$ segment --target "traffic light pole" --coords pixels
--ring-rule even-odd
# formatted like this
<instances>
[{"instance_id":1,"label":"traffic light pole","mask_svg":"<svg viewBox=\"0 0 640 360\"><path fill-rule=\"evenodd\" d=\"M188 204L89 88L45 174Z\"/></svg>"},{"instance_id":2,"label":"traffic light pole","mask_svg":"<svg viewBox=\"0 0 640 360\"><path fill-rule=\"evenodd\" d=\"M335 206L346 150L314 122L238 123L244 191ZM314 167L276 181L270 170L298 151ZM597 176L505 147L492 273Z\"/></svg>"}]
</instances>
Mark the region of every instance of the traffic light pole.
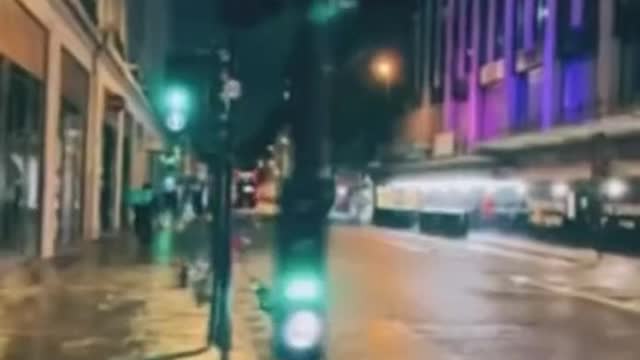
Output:
<instances>
[{"instance_id":1,"label":"traffic light pole","mask_svg":"<svg viewBox=\"0 0 640 360\"><path fill-rule=\"evenodd\" d=\"M210 345L216 345L220 351L223 360L228 359L232 345L231 300L232 259L231 248L231 193L233 169L232 164L232 127L230 122L232 113L231 98L223 96L224 111L217 118L218 128L216 137L220 144L218 155L212 161L210 165L213 170L214 188L213 201L214 205L213 216L213 228L210 248L211 252L210 257L213 269L212 299L210 305L208 340ZM232 73L233 49L233 37L229 36L229 45L231 50L226 54L220 54L220 61L223 65L222 72L228 75ZM222 76L223 82L227 81L228 76ZM222 83L223 89L226 83Z\"/></svg>"},{"instance_id":2,"label":"traffic light pole","mask_svg":"<svg viewBox=\"0 0 640 360\"><path fill-rule=\"evenodd\" d=\"M329 101L329 80L331 69L331 59L327 39L326 28L309 20L310 7L302 5L299 28L294 45L289 68L291 83L290 115L291 133L294 144L294 169L291 179L285 183L281 198L281 212L278 220L275 256L276 269L274 282L273 311L274 334L273 345L275 357L280 360L314 360L324 357L324 343L326 339L326 293L327 214L333 202L335 188L329 161L328 132L330 106Z\"/></svg>"}]
</instances>

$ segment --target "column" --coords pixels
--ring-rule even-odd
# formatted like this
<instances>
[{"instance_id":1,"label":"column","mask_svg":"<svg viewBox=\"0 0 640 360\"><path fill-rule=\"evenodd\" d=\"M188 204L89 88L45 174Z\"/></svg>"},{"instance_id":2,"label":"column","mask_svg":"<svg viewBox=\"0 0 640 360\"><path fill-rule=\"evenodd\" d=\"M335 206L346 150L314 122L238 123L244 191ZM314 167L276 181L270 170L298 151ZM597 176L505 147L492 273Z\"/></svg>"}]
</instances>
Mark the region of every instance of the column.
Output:
<instances>
[{"instance_id":1,"label":"column","mask_svg":"<svg viewBox=\"0 0 640 360\"><path fill-rule=\"evenodd\" d=\"M597 100L599 103L599 113L606 113L612 111L616 105L619 77L620 72L618 67L619 59L619 46L618 39L613 34L613 30L615 15L615 1L599 1L599 18L600 24L598 40L599 42L599 48L597 60Z\"/></svg>"},{"instance_id":2,"label":"column","mask_svg":"<svg viewBox=\"0 0 640 360\"><path fill-rule=\"evenodd\" d=\"M560 92L558 88L560 82L559 79L560 72L559 65L556 59L557 25L558 2L563 0L548 0L548 14L545 31L545 38L543 58L543 72L542 101L542 115L541 128L543 131L551 128L555 122L558 112L558 107L560 103Z\"/></svg>"},{"instance_id":3,"label":"column","mask_svg":"<svg viewBox=\"0 0 640 360\"><path fill-rule=\"evenodd\" d=\"M469 123L467 127L467 143L470 151L473 149L477 140L477 130L481 121L480 114L480 87L479 83L480 61L479 54L480 56L481 20L481 7L483 4L479 1L473 1L472 6L472 19L471 42L472 47L471 60L471 73L469 79L470 100Z\"/></svg>"},{"instance_id":4,"label":"column","mask_svg":"<svg viewBox=\"0 0 640 360\"><path fill-rule=\"evenodd\" d=\"M458 36L457 43L458 47L456 50L456 63L457 67L455 79L462 79L466 76L465 72L466 44L466 22L467 17L466 10L467 6L466 2L467 0L458 0L458 7L457 11L458 17Z\"/></svg>"},{"instance_id":5,"label":"column","mask_svg":"<svg viewBox=\"0 0 640 360\"><path fill-rule=\"evenodd\" d=\"M49 36L47 56L48 56L45 112L46 116L44 126L43 184L41 204L41 232L40 257L49 258L55 255L56 240L58 229L56 197L59 186L59 180L57 174L60 146L58 136L58 129L61 99L61 41L56 31L51 31Z\"/></svg>"},{"instance_id":6,"label":"column","mask_svg":"<svg viewBox=\"0 0 640 360\"><path fill-rule=\"evenodd\" d=\"M100 202L100 187L102 163L102 134L105 111L105 102L104 104L105 91L102 85L102 74L97 61L94 61L91 77L91 97L89 107L89 113L87 129L85 167L85 199L84 235L86 239L95 240L100 236L100 214L99 210Z\"/></svg>"},{"instance_id":7,"label":"column","mask_svg":"<svg viewBox=\"0 0 640 360\"><path fill-rule=\"evenodd\" d=\"M456 13L455 0L449 0L446 9L446 15L445 19L446 23L445 28L445 53L444 76L444 85L443 89L444 93L444 131L451 132L455 132L454 108L452 92L452 82L455 69L453 68L454 58L453 36L454 32L454 20Z\"/></svg>"},{"instance_id":8,"label":"column","mask_svg":"<svg viewBox=\"0 0 640 360\"><path fill-rule=\"evenodd\" d=\"M434 14L436 7L434 1L426 1L421 15L423 20L424 36L421 51L423 52L422 93L422 97L421 101L424 106L429 106L431 102L430 70L434 60L434 57L438 55L432 49L436 48L434 43L430 43L434 33L433 28L437 23L437 18Z\"/></svg>"},{"instance_id":9,"label":"column","mask_svg":"<svg viewBox=\"0 0 640 360\"><path fill-rule=\"evenodd\" d=\"M517 51L515 44L515 14L517 0L505 0L506 8L504 12L504 43L503 47L505 72L505 102L507 107L506 112L507 115L506 124L502 124L502 130L511 131L517 120L517 102L518 96L517 75L515 70Z\"/></svg>"},{"instance_id":10,"label":"column","mask_svg":"<svg viewBox=\"0 0 640 360\"><path fill-rule=\"evenodd\" d=\"M122 110L117 113L117 137L116 144L114 185L113 204L113 229L119 230L121 223L122 194L123 188L123 174L124 152L124 142L126 127L125 121L126 117L126 111Z\"/></svg>"}]
</instances>

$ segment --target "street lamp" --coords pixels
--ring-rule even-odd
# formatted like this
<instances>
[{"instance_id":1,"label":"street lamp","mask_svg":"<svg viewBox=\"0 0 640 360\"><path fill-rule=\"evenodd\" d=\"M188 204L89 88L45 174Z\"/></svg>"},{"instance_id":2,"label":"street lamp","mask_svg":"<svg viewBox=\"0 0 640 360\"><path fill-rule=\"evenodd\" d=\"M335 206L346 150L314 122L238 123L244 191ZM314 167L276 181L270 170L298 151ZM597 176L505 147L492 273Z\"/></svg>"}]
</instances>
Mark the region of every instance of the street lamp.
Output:
<instances>
[{"instance_id":1,"label":"street lamp","mask_svg":"<svg viewBox=\"0 0 640 360\"><path fill-rule=\"evenodd\" d=\"M397 57L394 54L385 52L377 55L372 60L370 69L374 78L378 81L384 84L386 90L388 96L389 94L392 83L397 79L399 68Z\"/></svg>"}]
</instances>

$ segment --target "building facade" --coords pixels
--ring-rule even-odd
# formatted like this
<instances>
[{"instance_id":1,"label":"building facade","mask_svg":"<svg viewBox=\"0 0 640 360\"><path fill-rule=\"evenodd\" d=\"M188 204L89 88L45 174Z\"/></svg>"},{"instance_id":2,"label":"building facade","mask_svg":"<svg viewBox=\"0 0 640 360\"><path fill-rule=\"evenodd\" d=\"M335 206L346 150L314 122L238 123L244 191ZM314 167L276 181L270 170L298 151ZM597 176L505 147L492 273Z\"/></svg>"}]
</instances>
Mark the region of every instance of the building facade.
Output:
<instances>
[{"instance_id":1,"label":"building facade","mask_svg":"<svg viewBox=\"0 0 640 360\"><path fill-rule=\"evenodd\" d=\"M119 229L126 224L127 212L123 210L123 193L131 186L141 185L146 179L145 165L148 152L162 147L161 137L154 127L153 114L146 98L129 70L126 51L127 45L126 9L124 0L2 0L0 4L0 154L0 191L3 195L0 210L0 256L50 257L78 250L82 242Z\"/></svg>"},{"instance_id":2,"label":"building facade","mask_svg":"<svg viewBox=\"0 0 640 360\"><path fill-rule=\"evenodd\" d=\"M418 205L408 204L393 188L390 208L408 207L423 212L438 212L444 207L480 212L484 203L495 211L501 206L495 189L511 187L511 194L504 203L505 212L515 216L514 211L527 215L533 223L557 226L572 225L579 229L598 228L615 218L624 228L640 230L640 36L640 2L632 0L422 0L418 35L423 63L423 116L416 121L425 121L432 130L426 140L431 144L430 161L399 165L387 173L410 172L424 174L418 181L407 179L400 188L411 188L407 198L420 200ZM453 195L474 187L478 189L476 198L463 198L461 204L452 204ZM449 194L446 199L436 200L439 193Z\"/></svg>"},{"instance_id":3,"label":"building facade","mask_svg":"<svg viewBox=\"0 0 640 360\"><path fill-rule=\"evenodd\" d=\"M423 2L423 19L425 65L423 94L427 105L440 111L442 115L434 120L440 133L454 134L457 152L473 151L483 144L527 133L546 132L561 127L591 124L606 119L608 115L621 113L637 102L640 85L638 78L638 41L634 35L638 28L630 14L638 14L638 5L633 1L566 0L434 0Z\"/></svg>"}]
</instances>

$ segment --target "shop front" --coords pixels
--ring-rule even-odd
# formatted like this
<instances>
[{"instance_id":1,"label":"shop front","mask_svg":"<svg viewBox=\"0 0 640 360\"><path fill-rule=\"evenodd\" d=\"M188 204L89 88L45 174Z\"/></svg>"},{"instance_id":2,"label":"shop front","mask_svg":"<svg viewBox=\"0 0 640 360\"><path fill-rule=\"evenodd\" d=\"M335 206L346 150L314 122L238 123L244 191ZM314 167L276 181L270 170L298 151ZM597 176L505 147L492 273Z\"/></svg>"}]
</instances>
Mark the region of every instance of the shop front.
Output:
<instances>
[{"instance_id":1,"label":"shop front","mask_svg":"<svg viewBox=\"0 0 640 360\"><path fill-rule=\"evenodd\" d=\"M16 0L2 0L0 4L0 13L8 15L9 21L0 21L0 256L4 254L24 256L37 256L40 241L43 138L45 108L44 104L46 69L47 30ZM16 40L28 37L29 41Z\"/></svg>"}]
</instances>

